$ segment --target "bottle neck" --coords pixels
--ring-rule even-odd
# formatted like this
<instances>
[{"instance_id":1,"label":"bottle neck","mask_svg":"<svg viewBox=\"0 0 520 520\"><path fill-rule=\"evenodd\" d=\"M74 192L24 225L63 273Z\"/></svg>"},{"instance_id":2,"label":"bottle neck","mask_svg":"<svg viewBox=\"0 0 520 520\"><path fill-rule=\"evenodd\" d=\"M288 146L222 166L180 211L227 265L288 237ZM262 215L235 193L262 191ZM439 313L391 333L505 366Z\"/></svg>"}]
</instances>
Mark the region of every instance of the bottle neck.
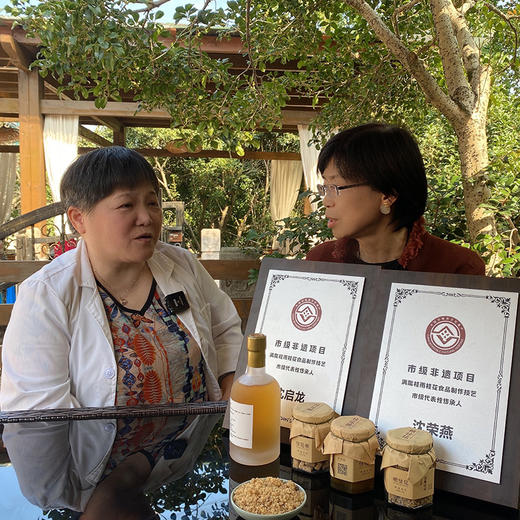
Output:
<instances>
[{"instance_id":1,"label":"bottle neck","mask_svg":"<svg viewBox=\"0 0 520 520\"><path fill-rule=\"evenodd\" d=\"M265 371L265 350L261 352L249 351L248 352L248 368L260 368Z\"/></svg>"},{"instance_id":2,"label":"bottle neck","mask_svg":"<svg viewBox=\"0 0 520 520\"><path fill-rule=\"evenodd\" d=\"M252 367L248 365L246 372L249 375L254 376L258 376L263 375L266 373L265 370L265 366L261 367Z\"/></svg>"}]
</instances>

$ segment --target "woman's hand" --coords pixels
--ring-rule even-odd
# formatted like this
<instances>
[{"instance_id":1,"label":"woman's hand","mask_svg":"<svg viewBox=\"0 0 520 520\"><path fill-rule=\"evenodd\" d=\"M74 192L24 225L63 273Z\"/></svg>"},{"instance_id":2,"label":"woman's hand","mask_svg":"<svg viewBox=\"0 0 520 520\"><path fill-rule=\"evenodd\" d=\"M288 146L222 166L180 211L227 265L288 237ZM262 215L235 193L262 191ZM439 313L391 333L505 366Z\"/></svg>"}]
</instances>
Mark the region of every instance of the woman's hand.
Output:
<instances>
[{"instance_id":1,"label":"woman's hand","mask_svg":"<svg viewBox=\"0 0 520 520\"><path fill-rule=\"evenodd\" d=\"M220 386L222 393L221 401L222 400L228 400L230 396L231 390L232 385L234 377L235 372L231 372L222 376L219 381Z\"/></svg>"}]
</instances>

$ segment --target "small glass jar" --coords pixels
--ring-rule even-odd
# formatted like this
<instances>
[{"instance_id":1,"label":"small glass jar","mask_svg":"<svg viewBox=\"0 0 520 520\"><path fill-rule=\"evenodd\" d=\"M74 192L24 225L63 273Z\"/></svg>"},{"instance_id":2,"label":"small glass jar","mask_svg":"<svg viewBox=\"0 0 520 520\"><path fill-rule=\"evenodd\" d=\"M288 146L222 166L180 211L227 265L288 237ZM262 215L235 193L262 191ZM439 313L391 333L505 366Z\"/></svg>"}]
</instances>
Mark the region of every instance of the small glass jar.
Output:
<instances>
[{"instance_id":1,"label":"small glass jar","mask_svg":"<svg viewBox=\"0 0 520 520\"><path fill-rule=\"evenodd\" d=\"M331 422L337 415L331 407L324 403L318 402L297 403L292 410L292 420L290 434L292 465L295 470L301 471L307 473L314 473L327 472L329 464L329 455L324 455L321 450L323 441L329 432Z\"/></svg>"},{"instance_id":2,"label":"small glass jar","mask_svg":"<svg viewBox=\"0 0 520 520\"><path fill-rule=\"evenodd\" d=\"M331 488L350 494L358 494L372 491L374 487L375 463L375 454L380 446L375 435L375 424L368 419L357 416L343 416L335 419L331 424L331 430L324 441L323 452L331 455L330 462Z\"/></svg>"},{"instance_id":3,"label":"small glass jar","mask_svg":"<svg viewBox=\"0 0 520 520\"><path fill-rule=\"evenodd\" d=\"M408 509L417 509L429 506L433 503L434 485L434 474L436 458L433 448L433 441L432 436L429 432L409 427L392 429L387 432L386 445L383 450L381 469L384 470L384 480L388 503Z\"/></svg>"}]
</instances>

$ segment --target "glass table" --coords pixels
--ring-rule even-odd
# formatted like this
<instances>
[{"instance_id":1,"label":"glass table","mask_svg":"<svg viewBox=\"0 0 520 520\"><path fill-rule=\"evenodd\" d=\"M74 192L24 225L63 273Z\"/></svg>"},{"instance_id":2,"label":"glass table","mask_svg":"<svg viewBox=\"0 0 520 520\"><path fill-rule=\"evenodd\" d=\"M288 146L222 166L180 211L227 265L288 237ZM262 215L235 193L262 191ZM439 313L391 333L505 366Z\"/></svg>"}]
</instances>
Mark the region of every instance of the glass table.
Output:
<instances>
[{"instance_id":1,"label":"glass table","mask_svg":"<svg viewBox=\"0 0 520 520\"><path fill-rule=\"evenodd\" d=\"M436 492L433 507L412 514L386 504L380 474L376 480L376 489L373 493L357 496L349 496L330 489L328 474L312 476L292 470L288 446L283 445L280 458L271 464L259 467L242 466L229 460L227 430L221 427L223 414L207 414L196 416L183 416L77 420L0 424L2 440L0 446L0 519L32 520L41 519L143 519L241 519L229 506L229 494L239 483L256 476L279 476L292 479L306 489L308 499L298 519L366 520L459 519L483 520L520 518L518 511L443 492Z\"/></svg>"}]
</instances>

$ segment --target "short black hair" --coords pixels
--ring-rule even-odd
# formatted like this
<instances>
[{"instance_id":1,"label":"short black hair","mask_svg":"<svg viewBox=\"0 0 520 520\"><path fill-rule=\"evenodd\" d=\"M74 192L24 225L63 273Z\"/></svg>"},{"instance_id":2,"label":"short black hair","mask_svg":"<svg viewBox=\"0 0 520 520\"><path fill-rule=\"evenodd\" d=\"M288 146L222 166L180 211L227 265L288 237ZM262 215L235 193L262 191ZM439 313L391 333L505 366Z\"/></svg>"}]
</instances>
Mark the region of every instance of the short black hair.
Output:
<instances>
[{"instance_id":1,"label":"short black hair","mask_svg":"<svg viewBox=\"0 0 520 520\"><path fill-rule=\"evenodd\" d=\"M365 182L374 189L386 195L396 195L397 199L393 205L393 216L396 230L406 226L410 230L414 222L425 213L427 198L427 180L422 156L415 140L407 129L384 123L369 123L342 131L330 138L321 150L318 159L318 168L322 175L332 159L341 176L346 180L354 182Z\"/></svg>"},{"instance_id":2,"label":"short black hair","mask_svg":"<svg viewBox=\"0 0 520 520\"><path fill-rule=\"evenodd\" d=\"M158 196L160 191L158 181L155 173L149 162L138 152L121 146L113 146L94 150L78 157L67 169L61 181L60 188L61 198L67 209L72 206L89 211L101 200L108 196L117 188L131 188L144 183L149 183Z\"/></svg>"}]
</instances>

